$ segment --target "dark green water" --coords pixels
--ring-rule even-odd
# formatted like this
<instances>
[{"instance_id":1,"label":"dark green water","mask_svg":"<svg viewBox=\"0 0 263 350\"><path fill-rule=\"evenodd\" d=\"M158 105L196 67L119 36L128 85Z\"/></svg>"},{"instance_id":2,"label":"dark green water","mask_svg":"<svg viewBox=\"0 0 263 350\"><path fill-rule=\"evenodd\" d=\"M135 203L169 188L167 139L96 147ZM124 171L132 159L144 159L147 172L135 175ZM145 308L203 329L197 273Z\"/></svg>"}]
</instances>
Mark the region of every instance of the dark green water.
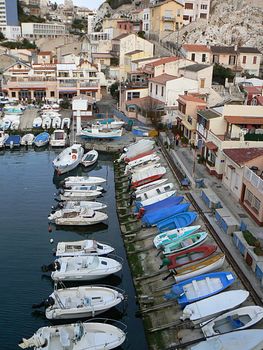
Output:
<instances>
[{"instance_id":1,"label":"dark green water","mask_svg":"<svg viewBox=\"0 0 263 350\"><path fill-rule=\"evenodd\" d=\"M56 230L53 226L53 231L48 233L48 222L47 217L54 202L54 194L57 190L56 186L61 178L54 177L52 162L56 152L47 150L35 152L34 150L8 151L0 153L0 206L1 234L0 238L1 246L0 262L1 278L0 337L1 350L11 350L18 349L17 345L22 337L29 337L40 327L51 324L45 318L42 313L34 311L30 306L45 299L53 290L52 280L47 276L42 275L41 265L52 262L54 258L52 252L58 242L64 240L79 240L87 238L93 238L115 246L116 254L125 258L122 272L109 278L95 282L117 286L125 290L128 295L128 301L124 310L122 306L99 316L122 320L127 326L127 339L121 349L138 350L148 349L141 319L136 318L135 314L138 309L135 297L135 293L116 214L115 203L113 166L109 156L101 156L96 167L90 171L88 175L107 177L107 184L103 187L107 190L101 201L108 203L108 226L104 225L73 231L70 227L66 230ZM84 171L80 166L73 174L80 174ZM50 244L50 238L54 238L54 243Z\"/></svg>"}]
</instances>

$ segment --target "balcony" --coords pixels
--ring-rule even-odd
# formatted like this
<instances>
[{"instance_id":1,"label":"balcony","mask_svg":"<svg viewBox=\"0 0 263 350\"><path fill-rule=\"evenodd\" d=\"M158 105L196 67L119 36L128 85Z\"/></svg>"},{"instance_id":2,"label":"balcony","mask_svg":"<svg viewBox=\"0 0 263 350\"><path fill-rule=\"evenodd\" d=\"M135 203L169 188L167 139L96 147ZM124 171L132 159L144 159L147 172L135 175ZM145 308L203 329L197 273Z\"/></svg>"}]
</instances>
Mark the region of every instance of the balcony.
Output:
<instances>
[{"instance_id":1,"label":"balcony","mask_svg":"<svg viewBox=\"0 0 263 350\"><path fill-rule=\"evenodd\" d=\"M258 175L253 171L247 167L245 167L244 174L244 178L255 188L262 194L263 194L263 180L262 175L260 176ZM262 171L261 174L263 173Z\"/></svg>"},{"instance_id":2,"label":"balcony","mask_svg":"<svg viewBox=\"0 0 263 350\"><path fill-rule=\"evenodd\" d=\"M170 16L162 16L162 20L166 22L174 22L175 20L175 18Z\"/></svg>"},{"instance_id":3,"label":"balcony","mask_svg":"<svg viewBox=\"0 0 263 350\"><path fill-rule=\"evenodd\" d=\"M96 80L97 81L90 81L82 82L78 85L80 85L80 88L90 87L94 87L98 88L99 84L100 83Z\"/></svg>"},{"instance_id":4,"label":"balcony","mask_svg":"<svg viewBox=\"0 0 263 350\"><path fill-rule=\"evenodd\" d=\"M77 82L70 82L72 83L66 82L60 82L59 85L59 87L75 87L76 89L77 85Z\"/></svg>"}]
</instances>

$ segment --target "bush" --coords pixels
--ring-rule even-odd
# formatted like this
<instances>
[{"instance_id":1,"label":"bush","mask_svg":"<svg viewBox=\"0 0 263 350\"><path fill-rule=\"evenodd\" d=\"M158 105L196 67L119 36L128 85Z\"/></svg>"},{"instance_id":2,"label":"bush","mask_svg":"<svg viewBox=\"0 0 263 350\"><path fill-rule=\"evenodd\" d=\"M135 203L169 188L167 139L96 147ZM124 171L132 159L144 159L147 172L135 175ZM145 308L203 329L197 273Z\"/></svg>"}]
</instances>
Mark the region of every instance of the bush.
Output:
<instances>
[{"instance_id":1,"label":"bush","mask_svg":"<svg viewBox=\"0 0 263 350\"><path fill-rule=\"evenodd\" d=\"M64 99L60 102L60 107L63 109L69 109L71 104L70 105L70 101L66 98Z\"/></svg>"},{"instance_id":2,"label":"bush","mask_svg":"<svg viewBox=\"0 0 263 350\"><path fill-rule=\"evenodd\" d=\"M243 231L243 236L247 243L251 246L256 246L258 241L253 235L250 231L246 230L247 231Z\"/></svg>"}]
</instances>

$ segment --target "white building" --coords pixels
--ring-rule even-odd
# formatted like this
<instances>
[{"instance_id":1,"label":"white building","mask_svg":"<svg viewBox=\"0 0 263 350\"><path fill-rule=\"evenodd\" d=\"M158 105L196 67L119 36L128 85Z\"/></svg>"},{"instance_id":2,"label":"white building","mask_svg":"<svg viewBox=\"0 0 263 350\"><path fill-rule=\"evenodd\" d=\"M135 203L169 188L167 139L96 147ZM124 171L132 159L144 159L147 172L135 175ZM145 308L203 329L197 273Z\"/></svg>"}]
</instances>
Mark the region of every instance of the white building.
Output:
<instances>
[{"instance_id":1,"label":"white building","mask_svg":"<svg viewBox=\"0 0 263 350\"><path fill-rule=\"evenodd\" d=\"M90 34L95 31L94 28L95 30L96 18L96 13L92 13L87 16L87 21L88 23L87 28L88 26L87 30L87 34Z\"/></svg>"},{"instance_id":2,"label":"white building","mask_svg":"<svg viewBox=\"0 0 263 350\"><path fill-rule=\"evenodd\" d=\"M19 26L0 26L0 30L3 34L8 40L14 40L14 41L18 40L19 37L21 37L21 27Z\"/></svg>"},{"instance_id":3,"label":"white building","mask_svg":"<svg viewBox=\"0 0 263 350\"><path fill-rule=\"evenodd\" d=\"M210 9L210 0L181 0L180 2L184 4L183 17L183 21L184 25L186 25L190 23L199 19L204 19L208 21L209 17Z\"/></svg>"},{"instance_id":4,"label":"white building","mask_svg":"<svg viewBox=\"0 0 263 350\"><path fill-rule=\"evenodd\" d=\"M66 32L65 27L65 25L58 24L52 23L21 23L22 31L22 36L29 39L50 38L56 38L60 36L65 36Z\"/></svg>"},{"instance_id":5,"label":"white building","mask_svg":"<svg viewBox=\"0 0 263 350\"><path fill-rule=\"evenodd\" d=\"M21 29L19 25L18 17L17 4L17 0L0 0L0 30L8 40L17 40L17 38L21 36Z\"/></svg>"},{"instance_id":6,"label":"white building","mask_svg":"<svg viewBox=\"0 0 263 350\"><path fill-rule=\"evenodd\" d=\"M150 17L151 11L150 13L150 8L145 8L143 11L143 20L142 29L145 33L145 34L149 35L150 31L150 25L151 21Z\"/></svg>"}]
</instances>

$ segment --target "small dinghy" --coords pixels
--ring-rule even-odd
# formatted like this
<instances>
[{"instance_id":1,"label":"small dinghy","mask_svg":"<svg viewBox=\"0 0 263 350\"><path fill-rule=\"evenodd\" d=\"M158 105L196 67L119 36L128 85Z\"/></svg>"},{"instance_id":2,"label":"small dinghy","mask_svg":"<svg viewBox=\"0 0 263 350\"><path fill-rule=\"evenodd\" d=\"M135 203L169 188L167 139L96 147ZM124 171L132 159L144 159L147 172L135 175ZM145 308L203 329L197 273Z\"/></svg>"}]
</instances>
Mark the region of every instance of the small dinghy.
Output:
<instances>
[{"instance_id":1,"label":"small dinghy","mask_svg":"<svg viewBox=\"0 0 263 350\"><path fill-rule=\"evenodd\" d=\"M18 119L19 120L15 120L11 122L11 124L10 129L13 130L18 130L20 125L20 120Z\"/></svg>"},{"instance_id":2,"label":"small dinghy","mask_svg":"<svg viewBox=\"0 0 263 350\"><path fill-rule=\"evenodd\" d=\"M195 225L197 226L190 226L176 229L165 232L159 234L154 238L153 242L156 248L159 249L160 247L170 243L178 239L179 238L186 237L186 236L191 234L200 229L201 226L199 225Z\"/></svg>"},{"instance_id":3,"label":"small dinghy","mask_svg":"<svg viewBox=\"0 0 263 350\"><path fill-rule=\"evenodd\" d=\"M42 118L40 117L36 117L33 121L32 127L35 128L41 128L42 124Z\"/></svg>"},{"instance_id":4,"label":"small dinghy","mask_svg":"<svg viewBox=\"0 0 263 350\"><path fill-rule=\"evenodd\" d=\"M179 318L182 320L190 319L191 321L195 321L200 319L204 319L210 317L228 310L233 309L243 303L249 296L249 292L245 290L233 290L224 292L196 302L188 305L184 308L182 316Z\"/></svg>"},{"instance_id":5,"label":"small dinghy","mask_svg":"<svg viewBox=\"0 0 263 350\"><path fill-rule=\"evenodd\" d=\"M21 141L21 145L26 146L31 146L33 143L35 137L34 134L30 133L27 133L29 134L25 134L22 138Z\"/></svg>"},{"instance_id":6,"label":"small dinghy","mask_svg":"<svg viewBox=\"0 0 263 350\"><path fill-rule=\"evenodd\" d=\"M49 133L45 132L43 132L39 134L34 138L33 143L36 147L42 147L48 144L49 142L50 137Z\"/></svg>"},{"instance_id":7,"label":"small dinghy","mask_svg":"<svg viewBox=\"0 0 263 350\"><path fill-rule=\"evenodd\" d=\"M52 123L52 127L55 129L60 129L61 127L61 118L58 116L57 116L53 118Z\"/></svg>"},{"instance_id":8,"label":"small dinghy","mask_svg":"<svg viewBox=\"0 0 263 350\"><path fill-rule=\"evenodd\" d=\"M11 126L11 121L8 119L3 119L3 130L8 130Z\"/></svg>"},{"instance_id":9,"label":"small dinghy","mask_svg":"<svg viewBox=\"0 0 263 350\"><path fill-rule=\"evenodd\" d=\"M183 281L187 279L192 278L201 274L207 273L215 270L221 268L225 260L225 254L221 253L219 254L197 263L189 266L184 266L180 268L176 269L174 277L176 283Z\"/></svg>"},{"instance_id":10,"label":"small dinghy","mask_svg":"<svg viewBox=\"0 0 263 350\"><path fill-rule=\"evenodd\" d=\"M48 326L40 328L38 330L31 338L27 339L23 338L21 343L19 345L20 348L24 349L32 347L36 350L44 349L47 350L107 350L113 349L121 345L126 340L126 335L124 331L115 326L106 323L92 322L77 322L79 323L60 325Z\"/></svg>"},{"instance_id":11,"label":"small dinghy","mask_svg":"<svg viewBox=\"0 0 263 350\"><path fill-rule=\"evenodd\" d=\"M9 136L10 135L6 133L2 130L0 130L0 148L3 148L5 145L5 143Z\"/></svg>"},{"instance_id":12,"label":"small dinghy","mask_svg":"<svg viewBox=\"0 0 263 350\"><path fill-rule=\"evenodd\" d=\"M155 153L149 155L138 159L128 163L125 168L125 169L124 173L126 174L130 171L135 169L140 166L145 166L154 162L156 162L160 161L160 157Z\"/></svg>"},{"instance_id":13,"label":"small dinghy","mask_svg":"<svg viewBox=\"0 0 263 350\"><path fill-rule=\"evenodd\" d=\"M162 232L188 226L192 224L197 218L197 213L195 212L184 212L171 217L161 221L157 223L157 227L160 233L161 232Z\"/></svg>"},{"instance_id":14,"label":"small dinghy","mask_svg":"<svg viewBox=\"0 0 263 350\"><path fill-rule=\"evenodd\" d=\"M135 202L135 205L140 208L140 207L144 207L148 206L152 204L158 203L170 197L175 195L176 191L177 190L173 190L155 196L151 198L145 200L141 202Z\"/></svg>"},{"instance_id":15,"label":"small dinghy","mask_svg":"<svg viewBox=\"0 0 263 350\"><path fill-rule=\"evenodd\" d=\"M95 210L103 210L107 208L107 205L103 203L94 201L66 201L64 202L60 202L57 207L57 209L75 209L79 210L81 208L85 208Z\"/></svg>"},{"instance_id":16,"label":"small dinghy","mask_svg":"<svg viewBox=\"0 0 263 350\"><path fill-rule=\"evenodd\" d=\"M66 257L62 257L55 260L55 262L47 266L45 265L42 266L42 271L45 272L51 271L51 278L55 281L90 281L100 279L106 277L119 271L122 269L122 264L116 260L111 258L105 257L101 257L93 255L87 255L89 256Z\"/></svg>"},{"instance_id":17,"label":"small dinghy","mask_svg":"<svg viewBox=\"0 0 263 350\"><path fill-rule=\"evenodd\" d=\"M92 209L81 208L80 210L72 209L62 209L57 211L53 214L50 214L48 218L50 222L54 223L57 225L63 225L84 226L93 225L99 223L108 219L108 215L102 212L92 210Z\"/></svg>"},{"instance_id":18,"label":"small dinghy","mask_svg":"<svg viewBox=\"0 0 263 350\"><path fill-rule=\"evenodd\" d=\"M62 119L61 128L62 129L69 129L70 127L71 122L70 118L66 117Z\"/></svg>"},{"instance_id":19,"label":"small dinghy","mask_svg":"<svg viewBox=\"0 0 263 350\"><path fill-rule=\"evenodd\" d=\"M262 329L253 329L249 330L237 331L213 337L201 342L197 345L191 346L191 350L258 350L262 349L263 338L263 334Z\"/></svg>"},{"instance_id":20,"label":"small dinghy","mask_svg":"<svg viewBox=\"0 0 263 350\"><path fill-rule=\"evenodd\" d=\"M66 145L67 139L67 133L63 131L65 130L59 129L55 130L54 131L51 135L50 139L50 143L51 147L64 147Z\"/></svg>"},{"instance_id":21,"label":"small dinghy","mask_svg":"<svg viewBox=\"0 0 263 350\"><path fill-rule=\"evenodd\" d=\"M217 249L217 246L213 245L202 245L177 253L178 254L168 255L170 256L164 258L162 264L160 268L166 266L171 271L173 271L179 267L193 263L194 263L201 260L206 258L213 254Z\"/></svg>"},{"instance_id":22,"label":"small dinghy","mask_svg":"<svg viewBox=\"0 0 263 350\"><path fill-rule=\"evenodd\" d=\"M73 192L69 190L65 190L65 192L64 193L59 195L59 200L64 201L77 201L92 200L96 199L99 196L101 196L101 192L99 191L92 190L79 192Z\"/></svg>"},{"instance_id":23,"label":"small dinghy","mask_svg":"<svg viewBox=\"0 0 263 350\"><path fill-rule=\"evenodd\" d=\"M86 167L90 166L96 163L96 162L98 158L98 152L94 149L90 151L83 155L81 162L82 165Z\"/></svg>"},{"instance_id":24,"label":"small dinghy","mask_svg":"<svg viewBox=\"0 0 263 350\"><path fill-rule=\"evenodd\" d=\"M68 177L62 182L63 186L64 187L68 188L75 185L99 185L106 182L106 179L104 178L98 177L80 176L70 176L72 177Z\"/></svg>"},{"instance_id":25,"label":"small dinghy","mask_svg":"<svg viewBox=\"0 0 263 350\"><path fill-rule=\"evenodd\" d=\"M172 183L169 183L165 184L158 186L153 189L145 191L138 195L136 195L136 201L140 201L141 202L148 199L163 193L165 193L169 191L173 190L174 186L174 184Z\"/></svg>"},{"instance_id":26,"label":"small dinghy","mask_svg":"<svg viewBox=\"0 0 263 350\"><path fill-rule=\"evenodd\" d=\"M57 257L70 256L76 256L97 255L106 255L112 253L114 250L114 248L106 244L99 242L95 240L81 240L83 241L64 242L60 242L57 244L56 255Z\"/></svg>"},{"instance_id":27,"label":"small dinghy","mask_svg":"<svg viewBox=\"0 0 263 350\"><path fill-rule=\"evenodd\" d=\"M14 147L20 147L21 141L21 136L19 135L10 135L5 142L5 147L13 148Z\"/></svg>"},{"instance_id":28,"label":"small dinghy","mask_svg":"<svg viewBox=\"0 0 263 350\"><path fill-rule=\"evenodd\" d=\"M61 189L59 190L59 194L62 193L62 194L68 191L72 192L81 193L83 192L84 193L91 191L97 191L102 192L104 190L102 186L92 185L81 185L77 186L78 185L74 186L70 187L72 188L65 189Z\"/></svg>"},{"instance_id":29,"label":"small dinghy","mask_svg":"<svg viewBox=\"0 0 263 350\"><path fill-rule=\"evenodd\" d=\"M251 305L229 311L217 317L210 321L205 322L200 324L203 334L208 337L220 334L228 333L234 331L248 328L254 325L260 321L263 317L263 307Z\"/></svg>"},{"instance_id":30,"label":"small dinghy","mask_svg":"<svg viewBox=\"0 0 263 350\"><path fill-rule=\"evenodd\" d=\"M42 128L45 129L50 129L51 127L52 121L50 117L48 116L47 116L43 118L42 121Z\"/></svg>"},{"instance_id":31,"label":"small dinghy","mask_svg":"<svg viewBox=\"0 0 263 350\"><path fill-rule=\"evenodd\" d=\"M53 165L55 169L59 175L67 172L77 167L81 161L84 151L83 147L79 144L73 144L73 145L69 147L64 150L54 159L53 164Z\"/></svg>"},{"instance_id":32,"label":"small dinghy","mask_svg":"<svg viewBox=\"0 0 263 350\"><path fill-rule=\"evenodd\" d=\"M164 174L165 176L166 171L165 167L151 167L150 169L143 171L141 171L132 175L132 185L133 187L137 187L151 182L160 179Z\"/></svg>"},{"instance_id":33,"label":"small dinghy","mask_svg":"<svg viewBox=\"0 0 263 350\"><path fill-rule=\"evenodd\" d=\"M189 235L186 237L179 238L175 241L171 243L165 245L162 249L162 253L167 256L171 255L180 251L182 251L201 244L207 239L208 233L206 232L197 232L199 233L194 233Z\"/></svg>"},{"instance_id":34,"label":"small dinghy","mask_svg":"<svg viewBox=\"0 0 263 350\"><path fill-rule=\"evenodd\" d=\"M107 311L121 303L124 299L124 291L118 289L114 289L107 286L92 285L90 286L82 286L69 288L55 289L53 293L43 302L38 305L32 306L35 308L42 306L42 305L46 307L45 314L47 319L51 319L51 320L93 317Z\"/></svg>"},{"instance_id":35,"label":"small dinghy","mask_svg":"<svg viewBox=\"0 0 263 350\"><path fill-rule=\"evenodd\" d=\"M220 272L214 272L198 276L173 285L169 294L165 294L164 297L167 300L173 299L177 299L178 304L183 307L189 304L205 298L209 297L222 291L230 286L236 279L235 275L231 272L226 272L222 271Z\"/></svg>"},{"instance_id":36,"label":"small dinghy","mask_svg":"<svg viewBox=\"0 0 263 350\"><path fill-rule=\"evenodd\" d=\"M142 216L146 213L152 212L153 211L158 210L161 208L169 208L175 205L177 205L181 203L184 199L184 197L182 196L169 196L169 197L162 200L158 202L142 207L141 206L141 202L135 202L135 212L136 214L138 210L138 216Z\"/></svg>"},{"instance_id":37,"label":"small dinghy","mask_svg":"<svg viewBox=\"0 0 263 350\"><path fill-rule=\"evenodd\" d=\"M137 187L136 191L134 192L136 196L139 195L144 192L147 191L151 190L163 184L169 180L167 179L159 179L161 180L157 180L152 182L148 184Z\"/></svg>"},{"instance_id":38,"label":"small dinghy","mask_svg":"<svg viewBox=\"0 0 263 350\"><path fill-rule=\"evenodd\" d=\"M130 169L125 168L124 174L134 174L139 172L148 170L148 169L156 167L160 167L161 165L159 161L160 161L160 158L158 157L150 161L146 164L140 164L135 167L134 167Z\"/></svg>"}]
</instances>

